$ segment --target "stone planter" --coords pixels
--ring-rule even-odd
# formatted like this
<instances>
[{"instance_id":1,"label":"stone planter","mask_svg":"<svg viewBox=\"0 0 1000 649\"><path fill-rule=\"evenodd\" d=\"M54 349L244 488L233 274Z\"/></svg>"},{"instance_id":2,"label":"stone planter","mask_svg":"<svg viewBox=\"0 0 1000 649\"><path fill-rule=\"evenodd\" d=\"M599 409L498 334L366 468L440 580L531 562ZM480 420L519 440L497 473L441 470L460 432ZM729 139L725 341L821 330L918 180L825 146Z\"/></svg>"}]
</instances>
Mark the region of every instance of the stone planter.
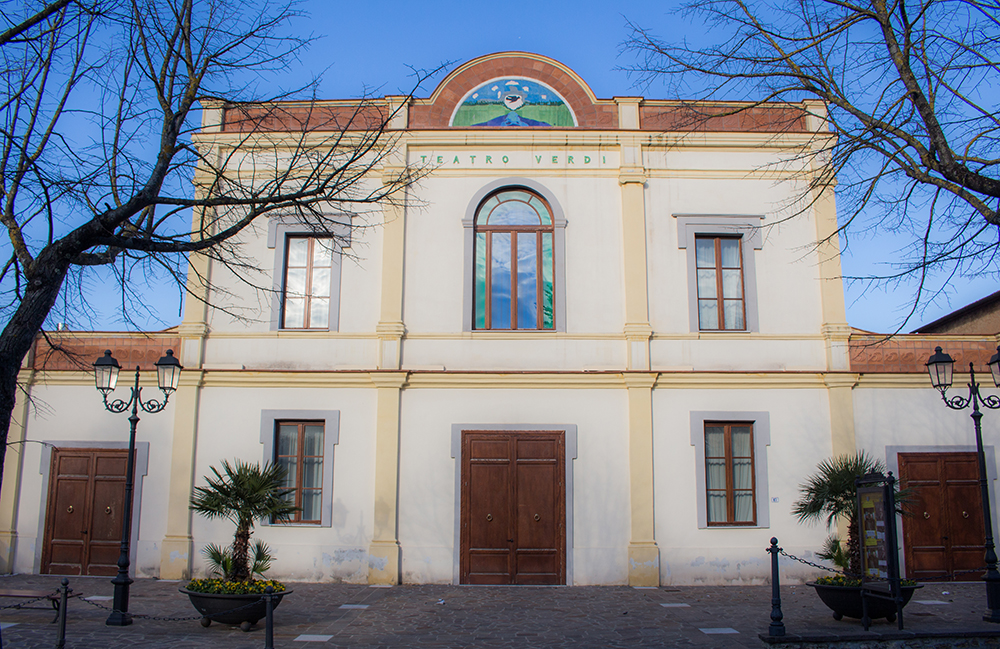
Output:
<instances>
[{"instance_id":1,"label":"stone planter","mask_svg":"<svg viewBox=\"0 0 1000 649\"><path fill-rule=\"evenodd\" d=\"M179 591L186 594L195 608L204 616L201 621L202 626L208 627L214 621L231 625L239 625L243 631L249 631L251 627L266 615L266 603L263 599L263 594L254 593L250 594L215 594L194 592L182 587ZM291 594L291 590L273 593L273 606L276 610L284 595ZM250 607L246 605L256 603Z\"/></svg>"},{"instance_id":2,"label":"stone planter","mask_svg":"<svg viewBox=\"0 0 1000 649\"><path fill-rule=\"evenodd\" d=\"M863 607L860 586L840 586L819 584L815 582L810 582L806 585L813 587L822 601L832 610L834 619L839 620L846 616L860 620L863 616ZM896 608L894 602L886 599L870 597L867 600L869 619L885 618L890 622L896 621ZM918 584L901 586L901 594L903 601L903 607L910 600L915 590L924 586Z\"/></svg>"}]
</instances>

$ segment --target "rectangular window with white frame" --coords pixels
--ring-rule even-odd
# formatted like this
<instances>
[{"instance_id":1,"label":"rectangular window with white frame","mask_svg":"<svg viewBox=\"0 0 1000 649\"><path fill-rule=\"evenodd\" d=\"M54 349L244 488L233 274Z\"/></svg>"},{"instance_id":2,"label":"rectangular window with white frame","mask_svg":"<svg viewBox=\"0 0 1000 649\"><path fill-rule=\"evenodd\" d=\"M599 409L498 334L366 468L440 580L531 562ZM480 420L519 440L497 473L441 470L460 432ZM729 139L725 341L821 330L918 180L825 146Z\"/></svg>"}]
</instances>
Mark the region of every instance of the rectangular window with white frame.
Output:
<instances>
[{"instance_id":1,"label":"rectangular window with white frame","mask_svg":"<svg viewBox=\"0 0 1000 649\"><path fill-rule=\"evenodd\" d=\"M339 410L261 410L260 435L264 462L277 465L285 470L284 487L290 491L289 500L301 509L290 518L279 523L263 520L262 525L292 525L330 527L332 523L334 450L339 441Z\"/></svg>"},{"instance_id":2,"label":"rectangular window with white frame","mask_svg":"<svg viewBox=\"0 0 1000 649\"><path fill-rule=\"evenodd\" d=\"M696 254L699 330L716 330L741 331L746 329L741 244L741 237L697 236L695 240Z\"/></svg>"},{"instance_id":3,"label":"rectangular window with white frame","mask_svg":"<svg viewBox=\"0 0 1000 649\"><path fill-rule=\"evenodd\" d=\"M756 525L756 504L754 482L753 424L749 422L705 422L705 464L707 515L708 526L723 525Z\"/></svg>"},{"instance_id":4,"label":"rectangular window with white frame","mask_svg":"<svg viewBox=\"0 0 1000 649\"><path fill-rule=\"evenodd\" d=\"M291 490L288 498L299 510L289 518L289 522L319 524L322 520L324 444L324 421L278 421L276 425L274 449L275 453L274 462L285 471L284 488Z\"/></svg>"},{"instance_id":5,"label":"rectangular window with white frame","mask_svg":"<svg viewBox=\"0 0 1000 649\"><path fill-rule=\"evenodd\" d=\"M331 280L334 254L332 237L316 237L294 236L287 239L282 302L282 329L328 329L330 324Z\"/></svg>"},{"instance_id":6,"label":"rectangular window with white frame","mask_svg":"<svg viewBox=\"0 0 1000 649\"><path fill-rule=\"evenodd\" d=\"M762 225L763 217L750 215L676 215L678 248L686 250L688 278L689 314L691 332L710 334L721 333L759 332L759 325L756 280L756 252L763 248Z\"/></svg>"},{"instance_id":7,"label":"rectangular window with white frame","mask_svg":"<svg viewBox=\"0 0 1000 649\"><path fill-rule=\"evenodd\" d=\"M698 528L746 527L769 528L769 497L767 456L770 443L770 414L765 411L720 411L691 411L690 416L690 441L695 450L696 506Z\"/></svg>"},{"instance_id":8,"label":"rectangular window with white frame","mask_svg":"<svg viewBox=\"0 0 1000 649\"><path fill-rule=\"evenodd\" d=\"M269 327L273 331L337 331L339 327L339 309L342 260L345 250L351 246L351 224L348 215L334 215L318 217L315 222L307 222L294 215L275 215L268 220L267 246L273 253Z\"/></svg>"}]
</instances>

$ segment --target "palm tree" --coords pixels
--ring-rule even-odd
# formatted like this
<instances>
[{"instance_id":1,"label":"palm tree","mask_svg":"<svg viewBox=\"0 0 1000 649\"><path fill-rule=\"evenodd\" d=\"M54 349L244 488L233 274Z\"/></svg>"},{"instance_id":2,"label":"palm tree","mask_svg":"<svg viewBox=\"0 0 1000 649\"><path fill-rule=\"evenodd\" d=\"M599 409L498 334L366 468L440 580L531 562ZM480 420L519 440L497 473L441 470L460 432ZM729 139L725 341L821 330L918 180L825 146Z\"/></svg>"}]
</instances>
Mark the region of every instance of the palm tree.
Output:
<instances>
[{"instance_id":1,"label":"palm tree","mask_svg":"<svg viewBox=\"0 0 1000 649\"><path fill-rule=\"evenodd\" d=\"M848 533L847 553L849 558L848 572L857 575L861 575L861 560L857 521L857 491L854 480L872 472L885 473L885 466L882 461L871 457L862 450L854 454L842 455L822 461L817 467L816 473L800 486L800 499L792 506L792 512L801 522L820 520L825 514L828 530L839 516L847 519ZM828 541L827 555L831 555L834 549Z\"/></svg>"},{"instance_id":2,"label":"palm tree","mask_svg":"<svg viewBox=\"0 0 1000 649\"><path fill-rule=\"evenodd\" d=\"M249 546L254 523L258 520L284 521L298 509L288 497L295 491L285 488L285 470L278 465L266 464L263 468L258 464L245 463L239 460L233 465L224 460L222 464L223 475L214 467L210 467L215 477L206 476L208 487L196 487L190 501L190 508L210 519L225 518L233 522L236 528L228 562L220 561L224 572L224 579L232 581L247 581L252 577L249 562Z\"/></svg>"}]
</instances>

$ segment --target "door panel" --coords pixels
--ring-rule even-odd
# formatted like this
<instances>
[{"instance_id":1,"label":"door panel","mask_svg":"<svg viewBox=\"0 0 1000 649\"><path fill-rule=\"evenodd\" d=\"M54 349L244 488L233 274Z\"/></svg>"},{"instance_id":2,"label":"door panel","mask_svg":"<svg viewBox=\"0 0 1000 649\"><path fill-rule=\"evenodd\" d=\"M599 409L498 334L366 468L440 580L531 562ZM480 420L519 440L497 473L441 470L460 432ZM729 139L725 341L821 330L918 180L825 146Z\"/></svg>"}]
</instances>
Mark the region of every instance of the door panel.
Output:
<instances>
[{"instance_id":1,"label":"door panel","mask_svg":"<svg viewBox=\"0 0 1000 649\"><path fill-rule=\"evenodd\" d=\"M491 459L472 459L469 466L468 481L477 487L469 492L467 516L465 523L468 527L468 556L470 573L476 576L475 583L506 584L511 568L511 546L510 495L507 487L510 471L509 458L497 458L496 445L480 446L478 450L490 451Z\"/></svg>"},{"instance_id":2,"label":"door panel","mask_svg":"<svg viewBox=\"0 0 1000 649\"><path fill-rule=\"evenodd\" d=\"M975 453L905 453L898 456L902 486L913 491L911 515L903 517L904 552L908 577L916 579L939 577L959 571L974 569L984 564L984 531L977 457ZM959 577L964 580L977 579L978 575L968 574Z\"/></svg>"},{"instance_id":3,"label":"door panel","mask_svg":"<svg viewBox=\"0 0 1000 649\"><path fill-rule=\"evenodd\" d=\"M463 431L460 578L462 583L485 584L565 584L565 469L564 432L528 432Z\"/></svg>"},{"instance_id":4,"label":"door panel","mask_svg":"<svg viewBox=\"0 0 1000 649\"><path fill-rule=\"evenodd\" d=\"M50 474L49 496L46 511L46 525L41 568L41 573L77 575L116 575L122 522L127 451L102 449L57 449L53 450Z\"/></svg>"}]
</instances>

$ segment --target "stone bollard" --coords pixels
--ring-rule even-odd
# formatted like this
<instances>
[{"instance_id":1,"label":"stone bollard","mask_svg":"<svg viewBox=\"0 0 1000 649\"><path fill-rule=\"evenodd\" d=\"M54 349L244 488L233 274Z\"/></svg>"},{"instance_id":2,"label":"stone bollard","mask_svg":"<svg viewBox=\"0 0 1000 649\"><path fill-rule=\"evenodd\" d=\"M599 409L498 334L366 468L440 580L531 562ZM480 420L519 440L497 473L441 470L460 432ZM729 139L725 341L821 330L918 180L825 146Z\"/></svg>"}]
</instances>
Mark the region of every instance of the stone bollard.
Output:
<instances>
[{"instance_id":1,"label":"stone bollard","mask_svg":"<svg viewBox=\"0 0 1000 649\"><path fill-rule=\"evenodd\" d=\"M63 649L65 646L65 640L66 620L68 604L68 593L72 591L68 586L69 581L64 577L61 581L59 610L56 649Z\"/></svg>"},{"instance_id":2,"label":"stone bollard","mask_svg":"<svg viewBox=\"0 0 1000 649\"><path fill-rule=\"evenodd\" d=\"M779 576L778 557L781 550L778 546L778 538L772 537L770 546L766 551L771 555L772 601L771 622L769 626L768 636L785 636L785 630L781 608Z\"/></svg>"},{"instance_id":3,"label":"stone bollard","mask_svg":"<svg viewBox=\"0 0 1000 649\"><path fill-rule=\"evenodd\" d=\"M273 594L274 590L272 586L266 586L264 597L266 605L265 628L265 645L264 649L274 649L273 638Z\"/></svg>"}]
</instances>

